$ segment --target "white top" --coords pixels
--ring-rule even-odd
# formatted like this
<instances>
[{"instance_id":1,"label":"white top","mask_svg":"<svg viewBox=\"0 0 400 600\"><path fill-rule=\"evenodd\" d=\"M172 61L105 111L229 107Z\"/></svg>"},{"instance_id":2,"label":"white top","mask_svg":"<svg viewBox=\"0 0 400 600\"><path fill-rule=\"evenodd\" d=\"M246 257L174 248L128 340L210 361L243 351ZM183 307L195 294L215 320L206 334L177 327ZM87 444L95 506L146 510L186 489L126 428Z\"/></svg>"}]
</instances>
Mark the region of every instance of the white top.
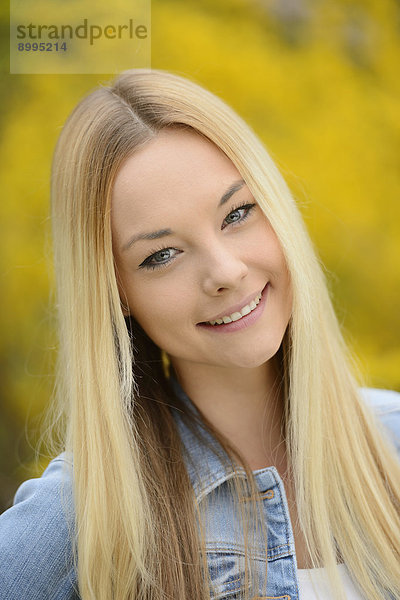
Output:
<instances>
[{"instance_id":1,"label":"white top","mask_svg":"<svg viewBox=\"0 0 400 600\"><path fill-rule=\"evenodd\" d=\"M297 569L297 575L299 584L300 600L334 600L332 595L325 568L315 568L313 569ZM345 591L345 596L347 600L364 600L364 598L360 593L353 582L347 569L346 564L338 564L338 568Z\"/></svg>"}]
</instances>

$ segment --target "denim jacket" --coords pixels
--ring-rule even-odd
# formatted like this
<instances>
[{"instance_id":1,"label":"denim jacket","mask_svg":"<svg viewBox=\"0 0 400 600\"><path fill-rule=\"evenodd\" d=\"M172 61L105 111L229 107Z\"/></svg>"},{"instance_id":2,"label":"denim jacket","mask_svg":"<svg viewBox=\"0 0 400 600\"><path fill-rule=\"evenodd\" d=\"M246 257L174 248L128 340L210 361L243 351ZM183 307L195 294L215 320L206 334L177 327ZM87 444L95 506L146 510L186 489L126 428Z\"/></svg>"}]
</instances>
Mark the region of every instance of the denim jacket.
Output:
<instances>
[{"instance_id":1,"label":"denim jacket","mask_svg":"<svg viewBox=\"0 0 400 600\"><path fill-rule=\"evenodd\" d=\"M0 515L0 600L78 600L77 581L72 559L71 536L71 517L73 511L71 475L71 464L65 452L51 461L41 477L24 482L17 491L13 506ZM185 458L189 474L198 503L208 495L209 505L205 527L208 566L213 587L212 598L216 600L235 600L244 588L243 548L230 510L227 482L232 475L223 465L213 452L201 445L176 413L175 418L187 454ZM300 600L294 539L284 486L276 468L272 466L254 471L257 486L260 491L268 534L268 548L261 538L255 540L256 556L259 579L259 589L250 591L259 599ZM362 396L375 412L389 438L393 441L400 459L400 394L394 391L362 388ZM176 380L171 380L175 391L187 403L194 407ZM268 561L268 583L265 582L265 561Z\"/></svg>"}]
</instances>

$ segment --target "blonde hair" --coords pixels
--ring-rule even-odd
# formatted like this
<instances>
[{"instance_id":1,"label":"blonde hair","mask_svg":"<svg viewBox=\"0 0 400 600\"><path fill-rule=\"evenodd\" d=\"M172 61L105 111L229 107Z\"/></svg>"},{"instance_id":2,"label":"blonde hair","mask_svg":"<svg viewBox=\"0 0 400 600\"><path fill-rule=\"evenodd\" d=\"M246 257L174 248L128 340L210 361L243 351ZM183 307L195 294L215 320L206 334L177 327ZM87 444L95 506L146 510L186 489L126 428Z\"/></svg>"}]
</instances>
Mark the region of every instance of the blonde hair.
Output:
<instances>
[{"instance_id":1,"label":"blonde hair","mask_svg":"<svg viewBox=\"0 0 400 600\"><path fill-rule=\"evenodd\" d=\"M195 421L171 391L159 349L133 320L124 319L112 249L110 203L113 181L123 161L166 127L190 127L222 149L241 174L278 237L290 271L293 294L293 312L278 354L284 391L284 426L289 464L292 470L297 508L313 566L325 565L338 600L345 597L336 565L339 554L368 600L380 600L388 594L400 599L400 467L393 448L359 395L360 375L344 341L330 299L324 275L298 209L285 182L261 142L247 124L220 99L190 80L162 70L133 69L122 73L108 86L101 86L81 101L68 118L56 147L52 171L52 215L59 323L58 398L66 419L65 447L73 456L73 465L78 581L82 600L172 599L201 600L211 597L203 540L195 523L199 516L171 408L176 406L196 433ZM252 490L254 485L248 465L202 415L202 421L228 455L234 467L243 466Z\"/></svg>"}]
</instances>

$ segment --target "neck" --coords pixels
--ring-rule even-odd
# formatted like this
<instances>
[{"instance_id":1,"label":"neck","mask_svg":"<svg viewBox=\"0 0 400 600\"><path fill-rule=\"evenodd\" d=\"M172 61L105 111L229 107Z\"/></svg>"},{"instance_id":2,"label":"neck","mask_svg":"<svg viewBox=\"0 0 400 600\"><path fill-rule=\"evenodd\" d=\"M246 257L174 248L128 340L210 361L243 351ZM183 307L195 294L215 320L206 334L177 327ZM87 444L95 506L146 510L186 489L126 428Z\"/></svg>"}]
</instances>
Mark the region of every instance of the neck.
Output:
<instances>
[{"instance_id":1,"label":"neck","mask_svg":"<svg viewBox=\"0 0 400 600\"><path fill-rule=\"evenodd\" d=\"M253 470L279 463L279 470L283 468L285 449L282 431L283 413L283 393L276 356L259 367L248 369L243 368L233 369L226 369L200 364L173 364L177 379L182 387L193 403L213 425L223 435L236 447Z\"/></svg>"}]
</instances>

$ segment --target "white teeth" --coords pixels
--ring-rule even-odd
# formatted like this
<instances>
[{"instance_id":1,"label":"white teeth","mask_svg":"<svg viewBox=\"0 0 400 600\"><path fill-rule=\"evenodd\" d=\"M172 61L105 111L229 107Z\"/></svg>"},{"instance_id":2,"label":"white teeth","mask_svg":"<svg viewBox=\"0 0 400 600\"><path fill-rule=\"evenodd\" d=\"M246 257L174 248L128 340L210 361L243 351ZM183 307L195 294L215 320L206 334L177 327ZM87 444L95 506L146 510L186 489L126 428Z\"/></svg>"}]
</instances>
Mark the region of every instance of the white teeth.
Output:
<instances>
[{"instance_id":1,"label":"white teeth","mask_svg":"<svg viewBox=\"0 0 400 600\"><path fill-rule=\"evenodd\" d=\"M242 314L240 312L236 312L231 315L231 317L232 321L236 321L241 318L242 318Z\"/></svg>"},{"instance_id":2,"label":"white teeth","mask_svg":"<svg viewBox=\"0 0 400 600\"><path fill-rule=\"evenodd\" d=\"M214 325L225 323L230 323L238 320L245 316L254 310L260 301L262 294L260 293L247 305L242 308L239 312L235 312L228 316L228 315L213 321L208 321L209 324Z\"/></svg>"}]
</instances>

